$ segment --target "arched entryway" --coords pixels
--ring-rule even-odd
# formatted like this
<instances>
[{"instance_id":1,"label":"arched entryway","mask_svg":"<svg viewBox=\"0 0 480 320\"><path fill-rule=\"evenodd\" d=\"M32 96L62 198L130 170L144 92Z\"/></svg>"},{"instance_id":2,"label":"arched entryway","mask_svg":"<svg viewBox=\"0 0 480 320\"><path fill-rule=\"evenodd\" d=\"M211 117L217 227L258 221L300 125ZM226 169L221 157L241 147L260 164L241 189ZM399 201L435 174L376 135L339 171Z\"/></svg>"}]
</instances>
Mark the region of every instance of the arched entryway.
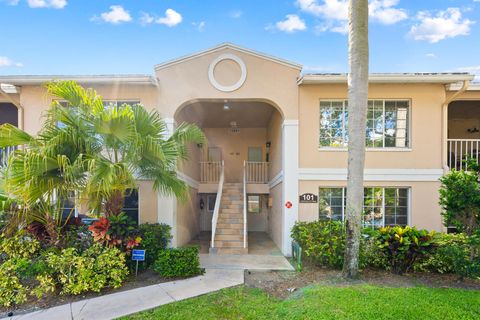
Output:
<instances>
[{"instance_id":1,"label":"arched entryway","mask_svg":"<svg viewBox=\"0 0 480 320\"><path fill-rule=\"evenodd\" d=\"M224 179L226 194L222 194L222 204L225 218L223 222L241 223L236 218L241 219L240 215L243 211L243 183L245 174L247 209L248 251L252 254L277 253L281 252L271 239L281 242L281 211L273 209L274 198L282 195L273 193L270 182L282 169L282 131L283 117L280 110L272 103L258 100L192 100L182 105L175 114L175 123L189 122L198 125L204 132L208 142L204 145L191 146L191 160L182 166L181 172L191 178L199 182L198 195L198 229L201 238L207 246L211 239L212 219L220 176L223 164ZM223 230L229 234L219 238L233 241L235 230Z\"/></svg>"}]
</instances>

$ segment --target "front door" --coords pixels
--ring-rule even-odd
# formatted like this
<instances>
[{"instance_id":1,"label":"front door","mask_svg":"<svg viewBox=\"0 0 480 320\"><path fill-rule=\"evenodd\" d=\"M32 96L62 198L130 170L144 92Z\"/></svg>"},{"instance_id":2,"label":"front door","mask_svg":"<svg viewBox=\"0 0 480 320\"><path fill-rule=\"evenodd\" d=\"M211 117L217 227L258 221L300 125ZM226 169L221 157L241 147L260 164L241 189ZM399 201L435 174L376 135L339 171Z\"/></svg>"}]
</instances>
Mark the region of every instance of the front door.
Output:
<instances>
[{"instance_id":1,"label":"front door","mask_svg":"<svg viewBox=\"0 0 480 320\"><path fill-rule=\"evenodd\" d=\"M248 161L251 162L262 162L262 153L263 155L262 148L260 147L249 147L248 150Z\"/></svg>"}]
</instances>

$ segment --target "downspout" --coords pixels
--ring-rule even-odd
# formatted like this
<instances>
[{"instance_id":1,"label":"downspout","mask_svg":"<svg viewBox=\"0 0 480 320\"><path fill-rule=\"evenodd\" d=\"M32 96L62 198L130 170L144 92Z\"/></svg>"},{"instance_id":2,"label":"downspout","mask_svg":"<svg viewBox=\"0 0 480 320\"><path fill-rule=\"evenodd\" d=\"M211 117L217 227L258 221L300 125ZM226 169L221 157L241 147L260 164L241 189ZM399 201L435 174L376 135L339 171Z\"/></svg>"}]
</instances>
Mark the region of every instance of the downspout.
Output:
<instances>
[{"instance_id":1,"label":"downspout","mask_svg":"<svg viewBox=\"0 0 480 320\"><path fill-rule=\"evenodd\" d=\"M22 130L24 130L24 109L20 102L14 99L0 87L0 95L16 106L18 111L18 128Z\"/></svg>"},{"instance_id":2,"label":"downspout","mask_svg":"<svg viewBox=\"0 0 480 320\"><path fill-rule=\"evenodd\" d=\"M458 96L462 94L468 89L471 80L464 80L461 88L450 97L446 99L442 105L442 164L444 172L446 174L449 170L447 158L448 148L448 108L450 103L455 100Z\"/></svg>"}]
</instances>

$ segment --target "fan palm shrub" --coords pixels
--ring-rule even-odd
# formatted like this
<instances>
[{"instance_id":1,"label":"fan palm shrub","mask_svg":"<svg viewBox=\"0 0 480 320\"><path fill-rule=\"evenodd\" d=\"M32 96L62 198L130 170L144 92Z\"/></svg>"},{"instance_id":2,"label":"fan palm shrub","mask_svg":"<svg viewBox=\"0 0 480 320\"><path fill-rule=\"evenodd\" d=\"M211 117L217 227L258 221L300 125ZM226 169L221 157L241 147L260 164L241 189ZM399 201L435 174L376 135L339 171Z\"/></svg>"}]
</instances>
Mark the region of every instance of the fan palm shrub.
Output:
<instances>
[{"instance_id":1,"label":"fan palm shrub","mask_svg":"<svg viewBox=\"0 0 480 320\"><path fill-rule=\"evenodd\" d=\"M161 193L183 199L187 197L187 185L177 177L176 170L178 162L188 159L188 143L204 143L204 136L201 130L193 124L181 123L169 137L166 124L161 118L157 111L148 111L141 105L106 105L98 94L92 89L85 89L73 81L50 82L46 86L48 94L53 97L53 102L45 115L41 130L35 137L9 124L0 126L0 147L22 146L9 158L4 177L6 192L19 200L19 210L16 223L28 224L35 221L48 225L58 226L66 220L61 214L65 199L74 196L76 200L87 204L89 210L98 214L102 212L107 216L119 214L122 209L124 196L127 191L136 187L136 180L141 179L153 180L153 188Z\"/></svg>"}]
</instances>

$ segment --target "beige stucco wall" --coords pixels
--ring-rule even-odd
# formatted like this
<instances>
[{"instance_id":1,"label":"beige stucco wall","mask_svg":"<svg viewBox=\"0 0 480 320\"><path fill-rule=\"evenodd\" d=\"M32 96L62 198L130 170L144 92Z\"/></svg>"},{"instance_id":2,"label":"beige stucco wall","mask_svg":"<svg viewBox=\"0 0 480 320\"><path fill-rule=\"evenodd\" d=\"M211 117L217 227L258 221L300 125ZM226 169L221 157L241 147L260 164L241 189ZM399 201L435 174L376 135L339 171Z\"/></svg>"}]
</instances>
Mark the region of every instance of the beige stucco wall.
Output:
<instances>
[{"instance_id":1,"label":"beige stucco wall","mask_svg":"<svg viewBox=\"0 0 480 320\"><path fill-rule=\"evenodd\" d=\"M21 86L20 102L24 109L24 130L31 134L35 134L41 129L42 123L40 120L48 109L53 98L47 94L46 89L42 86ZM81 84L86 88L92 88L96 90L98 94L102 96L104 100L138 100L150 110L156 107L158 91L154 86L118 84L95 86L87 84Z\"/></svg>"},{"instance_id":2,"label":"beige stucco wall","mask_svg":"<svg viewBox=\"0 0 480 320\"><path fill-rule=\"evenodd\" d=\"M273 187L270 192L270 196L272 199L272 206L269 210L268 217L268 232L270 236L275 243L279 248L282 248L282 220L283 222L282 215L283 201L282 192L282 182Z\"/></svg>"},{"instance_id":3,"label":"beige stucco wall","mask_svg":"<svg viewBox=\"0 0 480 320\"><path fill-rule=\"evenodd\" d=\"M445 99L445 90L442 85L416 84L372 84L369 88L369 99L410 99L410 143L411 149L407 151L366 151L366 168L398 168L437 169L442 167L441 160L441 126L442 104ZM329 100L347 99L347 85L328 85L304 85L299 87L299 138L300 156L299 163L301 168L347 168L347 151L328 151L319 149L319 126L320 116L319 103L321 99Z\"/></svg>"},{"instance_id":4,"label":"beige stucco wall","mask_svg":"<svg viewBox=\"0 0 480 320\"><path fill-rule=\"evenodd\" d=\"M200 229L200 214L197 205L198 201L197 200L197 190L193 188L189 188L189 197L188 201L182 202L177 200L176 217L176 232L177 246L183 246L187 244L199 233Z\"/></svg>"},{"instance_id":5,"label":"beige stucco wall","mask_svg":"<svg viewBox=\"0 0 480 320\"><path fill-rule=\"evenodd\" d=\"M410 201L409 224L416 227L425 229L441 231L443 227L440 213L442 208L438 205L439 197L438 190L440 186L440 182L378 182L366 181L364 186L371 187L377 186L380 187L411 187L410 195L411 195ZM300 181L299 186L300 194L309 193L318 194L318 190L320 186L327 187L346 187L346 181ZM318 204L299 204L299 221L313 221L318 219Z\"/></svg>"},{"instance_id":6,"label":"beige stucco wall","mask_svg":"<svg viewBox=\"0 0 480 320\"><path fill-rule=\"evenodd\" d=\"M157 210L158 202L158 197L157 192L153 190L153 181L142 180L137 182L138 186L139 206L139 223L156 223L158 220L157 216L158 208Z\"/></svg>"},{"instance_id":7,"label":"beige stucco wall","mask_svg":"<svg viewBox=\"0 0 480 320\"><path fill-rule=\"evenodd\" d=\"M265 156L265 147L267 132L266 128L240 128L240 133L234 133L228 128L203 128L204 132L208 140L208 147L216 147L221 149L225 167L225 182L241 182L243 179L243 163L248 157L248 147L262 147L263 159Z\"/></svg>"},{"instance_id":8,"label":"beige stucco wall","mask_svg":"<svg viewBox=\"0 0 480 320\"><path fill-rule=\"evenodd\" d=\"M278 107L287 119L297 119L298 113L298 91L296 81L300 73L298 69L267 60L254 55L228 48L225 48L186 60L179 63L165 66L156 70L156 76L159 80L159 110L164 116L173 118L178 108L185 105L189 102L199 99L242 100L271 102ZM247 69L247 77L245 82L238 90L231 92L222 92L213 87L208 78L208 67L219 56L226 53L236 55L244 61ZM231 63L226 63L219 70L215 69L215 74L220 78L216 79L222 84L229 84L232 80L231 75L238 75L237 67Z\"/></svg>"},{"instance_id":9,"label":"beige stucco wall","mask_svg":"<svg viewBox=\"0 0 480 320\"><path fill-rule=\"evenodd\" d=\"M269 175L269 179L273 179L282 169L282 127L283 119L279 112L275 112L272 116L267 129L267 141L271 142L270 153Z\"/></svg>"}]
</instances>

